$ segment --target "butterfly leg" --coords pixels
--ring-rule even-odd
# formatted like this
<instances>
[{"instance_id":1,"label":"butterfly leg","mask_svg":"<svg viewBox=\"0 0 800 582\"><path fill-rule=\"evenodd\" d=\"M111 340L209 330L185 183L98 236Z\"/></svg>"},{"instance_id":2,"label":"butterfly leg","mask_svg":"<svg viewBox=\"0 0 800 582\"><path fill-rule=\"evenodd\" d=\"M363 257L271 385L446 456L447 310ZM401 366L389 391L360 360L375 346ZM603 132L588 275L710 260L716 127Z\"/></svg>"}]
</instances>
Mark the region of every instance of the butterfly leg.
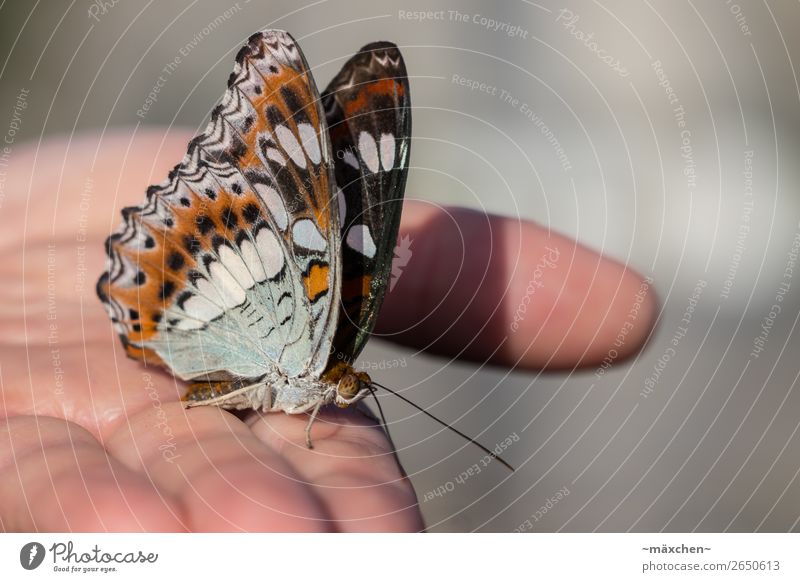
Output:
<instances>
[{"instance_id":1,"label":"butterfly leg","mask_svg":"<svg viewBox=\"0 0 800 582\"><path fill-rule=\"evenodd\" d=\"M314 407L312 412L308 423L305 430L306 438L306 444L308 449L313 449L313 446L311 438L311 429L312 425L316 418L321 407L324 402L324 399L320 399Z\"/></svg>"},{"instance_id":2,"label":"butterfly leg","mask_svg":"<svg viewBox=\"0 0 800 582\"><path fill-rule=\"evenodd\" d=\"M192 382L186 392L181 398L186 408L204 405L217 405L227 409L242 409L262 407L265 411L270 409L272 401L270 385L260 380L237 379L230 381L202 381Z\"/></svg>"}]
</instances>

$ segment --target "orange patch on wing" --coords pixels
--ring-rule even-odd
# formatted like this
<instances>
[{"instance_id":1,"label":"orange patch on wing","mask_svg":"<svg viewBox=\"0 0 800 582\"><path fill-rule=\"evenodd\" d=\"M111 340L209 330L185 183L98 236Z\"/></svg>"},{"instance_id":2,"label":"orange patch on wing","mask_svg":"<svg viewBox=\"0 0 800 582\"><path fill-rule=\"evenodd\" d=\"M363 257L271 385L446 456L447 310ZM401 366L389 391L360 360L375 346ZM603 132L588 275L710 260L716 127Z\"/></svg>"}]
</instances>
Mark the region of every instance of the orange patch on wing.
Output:
<instances>
[{"instance_id":1,"label":"orange patch on wing","mask_svg":"<svg viewBox=\"0 0 800 582\"><path fill-rule=\"evenodd\" d=\"M342 287L341 294L343 299L348 300L369 296L371 289L372 275L364 275L362 276L342 280Z\"/></svg>"},{"instance_id":2,"label":"orange patch on wing","mask_svg":"<svg viewBox=\"0 0 800 582\"><path fill-rule=\"evenodd\" d=\"M360 90L355 98L344 103L344 109L347 117L353 116L368 106L368 97L374 94L392 95L396 92L398 96L402 96L405 90L402 84L392 79L384 79L367 84Z\"/></svg>"},{"instance_id":3,"label":"orange patch on wing","mask_svg":"<svg viewBox=\"0 0 800 582\"><path fill-rule=\"evenodd\" d=\"M156 352L149 348L140 347L126 342L125 345L126 354L133 359L141 360L142 361L149 365L155 365L163 367L167 367L165 363L156 353Z\"/></svg>"},{"instance_id":4,"label":"orange patch on wing","mask_svg":"<svg viewBox=\"0 0 800 582\"><path fill-rule=\"evenodd\" d=\"M308 275L304 276L303 282L305 287L307 297L312 301L316 300L320 295L328 290L329 267L326 265L312 264Z\"/></svg>"}]
</instances>

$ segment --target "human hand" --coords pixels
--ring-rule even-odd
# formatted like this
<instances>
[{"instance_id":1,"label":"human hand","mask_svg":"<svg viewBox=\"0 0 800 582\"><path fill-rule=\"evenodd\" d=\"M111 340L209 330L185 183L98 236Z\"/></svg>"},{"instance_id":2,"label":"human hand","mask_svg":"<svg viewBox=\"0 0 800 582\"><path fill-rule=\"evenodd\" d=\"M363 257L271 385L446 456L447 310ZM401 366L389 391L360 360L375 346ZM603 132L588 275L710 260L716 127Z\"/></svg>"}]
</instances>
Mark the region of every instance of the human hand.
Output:
<instances>
[{"instance_id":1,"label":"human hand","mask_svg":"<svg viewBox=\"0 0 800 582\"><path fill-rule=\"evenodd\" d=\"M395 459L383 431L354 410L325 410L314 426L314 450L305 448L305 415L232 413L213 407L184 408L178 400L185 387L166 372L127 358L93 289L104 264L103 240L119 222L119 208L141 202L146 186L159 181L184 152L189 135L153 130L137 134L88 135L69 142L58 137L14 151L0 208L4 228L0 232L4 260L0 265L0 381L3 420L0 424L0 524L5 531L387 531L419 531L423 526L413 489ZM406 202L400 234L413 240L413 256L383 306L377 332L390 333L398 341L444 354L526 368L564 368L601 362L624 324L641 282L637 274L570 241L532 224L459 209L442 210L421 202ZM638 351L650 330L656 310L652 294L647 295L617 357ZM527 291L538 261L555 250L558 258L544 267L532 294ZM528 295L524 315L518 307Z\"/></svg>"}]
</instances>

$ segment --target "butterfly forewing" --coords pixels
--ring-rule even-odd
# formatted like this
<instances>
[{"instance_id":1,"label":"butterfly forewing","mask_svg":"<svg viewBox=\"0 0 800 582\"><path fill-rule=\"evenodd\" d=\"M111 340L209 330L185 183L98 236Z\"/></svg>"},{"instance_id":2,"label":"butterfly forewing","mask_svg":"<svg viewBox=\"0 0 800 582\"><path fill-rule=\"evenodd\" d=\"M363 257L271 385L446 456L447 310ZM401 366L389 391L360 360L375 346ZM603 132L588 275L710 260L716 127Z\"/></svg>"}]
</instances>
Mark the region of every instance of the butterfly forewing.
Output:
<instances>
[{"instance_id":1,"label":"butterfly forewing","mask_svg":"<svg viewBox=\"0 0 800 582\"><path fill-rule=\"evenodd\" d=\"M340 361L351 362L360 352L373 329L389 278L400 219L410 145L411 119L409 87L405 65L399 50L393 43L377 42L364 47L348 61L326 89L322 96L332 143L336 178L339 189L339 209L342 232L342 284L340 313L329 368Z\"/></svg>"},{"instance_id":2,"label":"butterfly forewing","mask_svg":"<svg viewBox=\"0 0 800 582\"><path fill-rule=\"evenodd\" d=\"M275 368L287 376L318 375L324 370L338 313L340 270L340 240L337 199L332 194L333 177L328 133L317 90L299 46L283 31L265 31L252 36L239 53L225 94L204 132L192 140L185 158L161 185L150 187L144 204L123 210L124 224L107 240L107 270L98 283L98 291L130 355L165 365L180 378L219 379L256 378Z\"/></svg>"}]
</instances>

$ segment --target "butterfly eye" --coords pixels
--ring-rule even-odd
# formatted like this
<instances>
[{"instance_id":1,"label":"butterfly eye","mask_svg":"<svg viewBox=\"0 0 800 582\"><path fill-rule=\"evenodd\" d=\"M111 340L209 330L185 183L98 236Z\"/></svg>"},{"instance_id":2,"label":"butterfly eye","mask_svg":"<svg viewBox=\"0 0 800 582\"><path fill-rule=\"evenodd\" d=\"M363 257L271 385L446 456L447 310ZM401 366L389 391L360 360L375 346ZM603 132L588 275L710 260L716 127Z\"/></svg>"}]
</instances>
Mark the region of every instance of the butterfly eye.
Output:
<instances>
[{"instance_id":1,"label":"butterfly eye","mask_svg":"<svg viewBox=\"0 0 800 582\"><path fill-rule=\"evenodd\" d=\"M343 375L338 383L335 401L339 407L345 407L364 397L369 392L370 378L366 373L350 372Z\"/></svg>"}]
</instances>

